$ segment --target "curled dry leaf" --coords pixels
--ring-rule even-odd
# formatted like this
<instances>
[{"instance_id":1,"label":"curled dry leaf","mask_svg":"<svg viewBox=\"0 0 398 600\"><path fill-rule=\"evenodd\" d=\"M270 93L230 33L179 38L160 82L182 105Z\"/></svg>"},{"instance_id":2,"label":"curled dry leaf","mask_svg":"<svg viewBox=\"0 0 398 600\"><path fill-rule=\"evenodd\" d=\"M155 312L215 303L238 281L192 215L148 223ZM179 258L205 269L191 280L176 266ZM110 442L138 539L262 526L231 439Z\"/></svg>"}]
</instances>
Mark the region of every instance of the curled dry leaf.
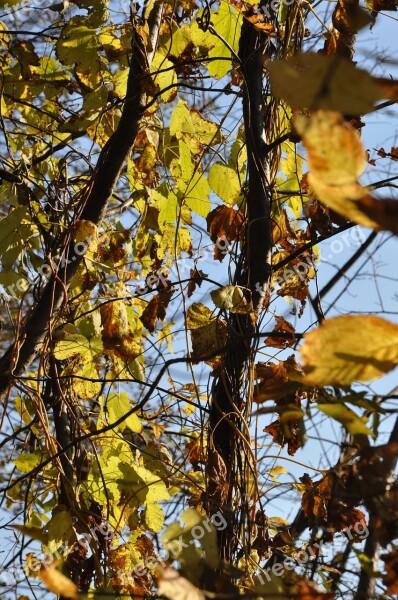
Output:
<instances>
[{"instance_id":1,"label":"curled dry leaf","mask_svg":"<svg viewBox=\"0 0 398 600\"><path fill-rule=\"evenodd\" d=\"M321 326L304 336L305 342L301 349L301 353L306 373L305 380L307 384L319 386L334 385L349 385L355 381L371 381L392 370L398 363L398 326L379 317L373 316L340 316L325 321Z\"/></svg>"},{"instance_id":2,"label":"curled dry leaf","mask_svg":"<svg viewBox=\"0 0 398 600\"><path fill-rule=\"evenodd\" d=\"M305 490L302 497L302 508L311 525L317 525L321 527L333 538L334 533L349 529L354 540L356 539L357 531L362 532L366 531L367 525L366 518L364 513L350 504L349 500L355 500L349 496L344 479L339 479L336 473L331 468L320 481L313 482L307 473L303 475L299 480L305 485Z\"/></svg>"},{"instance_id":3,"label":"curled dry leaf","mask_svg":"<svg viewBox=\"0 0 398 600\"><path fill-rule=\"evenodd\" d=\"M267 338L266 337L265 343L266 345L281 349L289 347L293 345L295 341L295 330L293 326L289 323L282 317L276 315L276 326L274 327L273 334Z\"/></svg>"},{"instance_id":4,"label":"curled dry leaf","mask_svg":"<svg viewBox=\"0 0 398 600\"><path fill-rule=\"evenodd\" d=\"M140 319L149 332L153 333L159 320L163 321L166 316L166 311L175 289L172 286L161 291L150 300L143 312ZM170 284L169 280L167 283Z\"/></svg>"},{"instance_id":5,"label":"curled dry leaf","mask_svg":"<svg viewBox=\"0 0 398 600\"><path fill-rule=\"evenodd\" d=\"M188 298L190 298L193 294L196 288L196 286L201 287L203 280L207 278L207 274L200 270L199 271L195 265L195 268L190 270L190 280L188 286Z\"/></svg>"},{"instance_id":6,"label":"curled dry leaf","mask_svg":"<svg viewBox=\"0 0 398 600\"><path fill-rule=\"evenodd\" d=\"M271 362L267 363L260 362L256 366L255 376L257 380L257 384L255 388L254 402L260 403L266 400L271 399L276 400L296 391L303 382L303 371L300 364L297 363L293 354L285 361L280 361L276 364Z\"/></svg>"},{"instance_id":7,"label":"curled dry leaf","mask_svg":"<svg viewBox=\"0 0 398 600\"><path fill-rule=\"evenodd\" d=\"M368 11L359 6L358 2L353 2L349 0L339 0L337 5L333 13L332 20L334 26L337 31L343 34L354 34L367 25L372 21L372 19Z\"/></svg>"},{"instance_id":8,"label":"curled dry leaf","mask_svg":"<svg viewBox=\"0 0 398 600\"><path fill-rule=\"evenodd\" d=\"M227 244L224 242L232 242L240 239L243 234L243 229L245 221L245 216L241 210L237 210L225 205L221 205L209 213L206 219L207 223L207 230L210 234L211 240L215 243L214 258L221 262L227 253Z\"/></svg>"}]
</instances>

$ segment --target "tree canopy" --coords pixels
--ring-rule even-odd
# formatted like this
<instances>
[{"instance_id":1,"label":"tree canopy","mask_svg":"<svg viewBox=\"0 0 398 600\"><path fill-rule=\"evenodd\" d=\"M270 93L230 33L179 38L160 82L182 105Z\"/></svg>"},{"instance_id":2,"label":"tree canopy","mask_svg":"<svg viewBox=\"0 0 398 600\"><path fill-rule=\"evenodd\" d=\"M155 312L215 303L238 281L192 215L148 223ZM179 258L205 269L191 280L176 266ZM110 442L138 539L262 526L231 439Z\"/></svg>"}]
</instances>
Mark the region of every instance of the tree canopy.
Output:
<instances>
[{"instance_id":1,"label":"tree canopy","mask_svg":"<svg viewBox=\"0 0 398 600\"><path fill-rule=\"evenodd\" d=\"M398 365L398 324L391 295L395 273L382 274L382 261L393 256L398 232L398 203L394 196L398 148L393 135L398 89L393 60L368 40L389 19L396 19L397 0L339 0L335 2L298 0L148 0L145 4L104 0L67 0L38 8L25 1L0 1L0 274L1 516L4 552L0 581L3 598L150 598L189 600L249 598L311 600L382 600L398 594L398 422L393 368ZM383 141L377 120L382 114L391 136ZM352 288L365 280L359 296L349 298ZM360 53L362 40L367 39L367 60ZM371 138L366 133L372 118L377 123Z\"/></svg>"}]
</instances>

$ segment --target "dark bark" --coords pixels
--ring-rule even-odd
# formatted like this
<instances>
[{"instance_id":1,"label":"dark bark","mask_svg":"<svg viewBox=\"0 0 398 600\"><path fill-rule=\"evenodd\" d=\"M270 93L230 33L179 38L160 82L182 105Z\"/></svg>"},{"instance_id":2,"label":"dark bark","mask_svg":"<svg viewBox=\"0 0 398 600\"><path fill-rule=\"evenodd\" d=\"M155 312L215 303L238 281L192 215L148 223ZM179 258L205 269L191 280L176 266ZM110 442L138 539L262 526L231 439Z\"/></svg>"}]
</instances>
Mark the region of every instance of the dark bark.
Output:
<instances>
[{"instance_id":1,"label":"dark bark","mask_svg":"<svg viewBox=\"0 0 398 600\"><path fill-rule=\"evenodd\" d=\"M250 289L254 310L257 316L262 308L269 286L271 274L272 233L270 216L272 193L268 170L269 151L264 124L263 67L264 58L269 50L269 40L264 34L254 28L248 21L244 21L241 34L239 55L244 82L243 91L243 113L248 160L247 233L243 248L242 266L236 274L236 284ZM258 329L251 316L231 314L229 320L228 342L222 365L222 373L214 384L210 421L210 450L224 466L226 475L225 486L227 490L226 497L214 499L208 493L208 506L210 513L222 510L228 525L219 535L219 547L221 559L231 560L236 550L240 520L245 500L241 499L238 514L235 509L237 486L236 474L241 468L242 448L239 444L241 437L237 432L243 430L242 415L243 409L248 415L250 399L244 397L248 365L255 351L254 335ZM209 493L214 485L213 475L208 468Z\"/></svg>"}]
</instances>

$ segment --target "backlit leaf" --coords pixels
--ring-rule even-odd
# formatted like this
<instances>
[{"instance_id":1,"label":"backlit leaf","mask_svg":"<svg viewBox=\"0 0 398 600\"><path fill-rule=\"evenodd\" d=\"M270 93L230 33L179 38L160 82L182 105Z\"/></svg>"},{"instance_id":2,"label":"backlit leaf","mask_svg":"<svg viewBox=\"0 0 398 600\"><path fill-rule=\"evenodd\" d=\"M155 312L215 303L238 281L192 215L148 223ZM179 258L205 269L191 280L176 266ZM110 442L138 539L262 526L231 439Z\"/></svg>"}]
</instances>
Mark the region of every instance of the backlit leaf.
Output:
<instances>
[{"instance_id":1,"label":"backlit leaf","mask_svg":"<svg viewBox=\"0 0 398 600\"><path fill-rule=\"evenodd\" d=\"M367 72L358 68L351 62L336 54L328 56L322 54L306 53L283 60L270 62L266 67L269 71L272 88L275 94L286 101L293 108L305 108L311 110L329 110L343 113L359 115L370 111L377 100L383 97L382 91Z\"/></svg>"},{"instance_id":2,"label":"backlit leaf","mask_svg":"<svg viewBox=\"0 0 398 600\"><path fill-rule=\"evenodd\" d=\"M228 166L221 163L214 163L210 169L209 174L209 183L214 192L227 204L232 206L237 202L241 189L241 187L238 176L235 170Z\"/></svg>"},{"instance_id":3,"label":"backlit leaf","mask_svg":"<svg viewBox=\"0 0 398 600\"><path fill-rule=\"evenodd\" d=\"M213 12L211 19L214 27L220 37L212 36L207 40L212 42L213 46L209 51L209 58L214 59L207 63L208 70L211 76L220 79L225 76L231 67L231 47L237 55L241 28L242 18L239 12L228 2L221 2L217 11Z\"/></svg>"},{"instance_id":4,"label":"backlit leaf","mask_svg":"<svg viewBox=\"0 0 398 600\"><path fill-rule=\"evenodd\" d=\"M253 309L251 303L247 301L243 288L232 285L228 285L212 291L211 296L216 307L228 310L232 313L236 313L245 314L250 313Z\"/></svg>"},{"instance_id":5,"label":"backlit leaf","mask_svg":"<svg viewBox=\"0 0 398 600\"><path fill-rule=\"evenodd\" d=\"M377 378L393 369L398 363L398 325L375 316L339 316L327 320L318 328L304 336L305 342L301 349L306 375L305 379L306 383L319 386L332 385L348 385L355 381L370 381Z\"/></svg>"}]
</instances>

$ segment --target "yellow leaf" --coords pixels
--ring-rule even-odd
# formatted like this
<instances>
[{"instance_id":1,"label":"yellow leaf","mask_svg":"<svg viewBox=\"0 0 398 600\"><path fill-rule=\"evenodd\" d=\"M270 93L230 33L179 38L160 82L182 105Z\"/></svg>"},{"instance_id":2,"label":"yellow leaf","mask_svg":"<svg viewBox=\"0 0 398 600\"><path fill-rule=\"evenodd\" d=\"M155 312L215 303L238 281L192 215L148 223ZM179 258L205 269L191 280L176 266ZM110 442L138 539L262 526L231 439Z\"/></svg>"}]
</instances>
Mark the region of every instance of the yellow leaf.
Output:
<instances>
[{"instance_id":1,"label":"yellow leaf","mask_svg":"<svg viewBox=\"0 0 398 600\"><path fill-rule=\"evenodd\" d=\"M170 135L174 136L178 139L183 139L189 147L192 153L196 154L200 152L204 145L211 145L220 141L220 137L217 124L202 117L198 110L194 108L188 109L187 103L183 100L179 100L177 105L172 112L170 123Z\"/></svg>"},{"instance_id":2,"label":"yellow leaf","mask_svg":"<svg viewBox=\"0 0 398 600\"><path fill-rule=\"evenodd\" d=\"M310 168L308 182L318 198L337 212L346 218L354 221L366 227L370 227L376 230L390 230L398 234L397 218L398 214L398 202L391 200L377 201L368 191L357 182L358 177L363 173L366 163L366 155L357 131L339 113L324 111L318 111L309 117L299 116L294 120L297 131L302 135L302 141L308 152L308 161Z\"/></svg>"},{"instance_id":3,"label":"yellow leaf","mask_svg":"<svg viewBox=\"0 0 398 600\"><path fill-rule=\"evenodd\" d=\"M306 372L306 383L318 386L333 385L349 385L355 381L368 381L373 380L392 370L398 363L398 326L381 318L374 316L340 316L328 320L315 330L305 335L305 342L301 349Z\"/></svg>"},{"instance_id":4,"label":"yellow leaf","mask_svg":"<svg viewBox=\"0 0 398 600\"><path fill-rule=\"evenodd\" d=\"M350 434L354 435L373 435L371 430L366 426L367 418L366 416L361 417L341 403L330 403L326 404L318 404L317 408L327 415L341 423Z\"/></svg>"},{"instance_id":5,"label":"yellow leaf","mask_svg":"<svg viewBox=\"0 0 398 600\"><path fill-rule=\"evenodd\" d=\"M47 588L52 592L65 598L76 599L79 597L77 585L55 568L60 561L55 561L47 567L43 565L40 570L39 575L40 579L44 582Z\"/></svg>"},{"instance_id":6,"label":"yellow leaf","mask_svg":"<svg viewBox=\"0 0 398 600\"><path fill-rule=\"evenodd\" d=\"M219 37L211 36L212 46L209 51L209 56L212 60L207 63L207 67L210 75L216 79L220 79L225 76L231 67L231 47L237 54L239 42L242 20L241 14L227 1L222 1L217 11L212 12L212 25L217 32Z\"/></svg>"},{"instance_id":7,"label":"yellow leaf","mask_svg":"<svg viewBox=\"0 0 398 600\"><path fill-rule=\"evenodd\" d=\"M293 108L305 108L311 110L332 110L347 114L358 115L370 112L377 100L383 97L383 92L375 80L366 71L356 68L352 62L336 54L328 56L314 53L306 53L286 59L270 62L267 66L273 91L276 96L283 99Z\"/></svg>"},{"instance_id":8,"label":"yellow leaf","mask_svg":"<svg viewBox=\"0 0 398 600\"><path fill-rule=\"evenodd\" d=\"M275 466L269 470L269 473L272 475L278 475L287 473L287 469L281 466Z\"/></svg>"},{"instance_id":9,"label":"yellow leaf","mask_svg":"<svg viewBox=\"0 0 398 600\"><path fill-rule=\"evenodd\" d=\"M232 313L247 314L254 310L250 301L249 303L245 297L244 288L232 285L227 285L212 291L210 294L216 307L228 310Z\"/></svg>"},{"instance_id":10,"label":"yellow leaf","mask_svg":"<svg viewBox=\"0 0 398 600\"><path fill-rule=\"evenodd\" d=\"M168 88L165 92L161 94L161 98L166 102L173 100L176 96L177 88L175 84L177 83L177 77L175 72L173 63L166 58L161 53L156 53L152 62L151 67L152 78L156 87L156 91L159 91Z\"/></svg>"},{"instance_id":11,"label":"yellow leaf","mask_svg":"<svg viewBox=\"0 0 398 600\"><path fill-rule=\"evenodd\" d=\"M366 161L366 155L357 131L336 112L324 111L318 111L309 117L297 116L295 120L295 126L298 132L302 135L304 143L308 152L308 161L313 181L320 179L326 184L339 186L355 182L365 169Z\"/></svg>"}]
</instances>

